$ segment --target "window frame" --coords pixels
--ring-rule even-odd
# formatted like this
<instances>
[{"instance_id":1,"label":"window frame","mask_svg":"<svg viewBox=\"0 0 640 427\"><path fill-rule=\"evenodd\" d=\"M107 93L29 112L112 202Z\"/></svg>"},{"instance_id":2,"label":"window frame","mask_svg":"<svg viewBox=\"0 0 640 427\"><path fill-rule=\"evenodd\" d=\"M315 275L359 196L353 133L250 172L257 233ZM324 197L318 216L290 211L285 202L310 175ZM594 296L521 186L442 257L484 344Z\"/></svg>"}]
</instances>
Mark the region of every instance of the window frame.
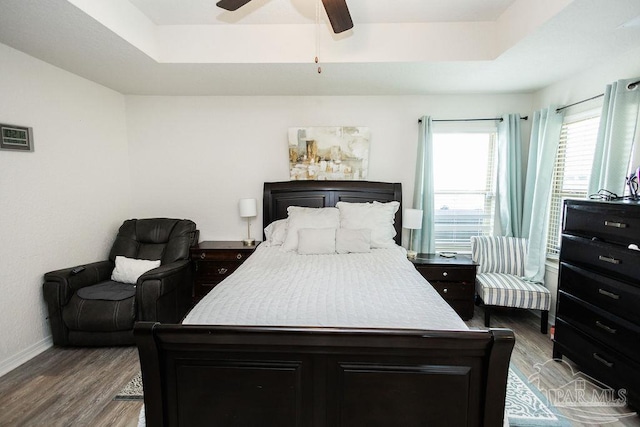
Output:
<instances>
[{"instance_id":1,"label":"window frame","mask_svg":"<svg viewBox=\"0 0 640 427\"><path fill-rule=\"evenodd\" d=\"M438 191L435 186L436 177L434 175L434 201L438 194L443 195L460 195L464 194L475 195L482 195L484 198L483 223L479 225L479 232L472 235L491 235L495 224L495 220L497 173L497 155L498 137L497 126L484 124L478 127L478 124L467 126L461 126L450 126L434 129L433 134L435 149L436 139L438 135L462 134L487 134L489 137L489 147L487 171L484 190L480 191L450 190ZM469 239L451 240L449 244L443 244L441 240L436 239L435 244L435 252L453 252L467 254L471 254L471 248ZM437 236L439 234L437 218L436 212L439 210L434 205L434 230ZM434 162L438 161L437 160L434 153Z\"/></svg>"},{"instance_id":2,"label":"window frame","mask_svg":"<svg viewBox=\"0 0 640 427\"><path fill-rule=\"evenodd\" d=\"M546 247L546 258L555 262L559 259L560 245L560 238L562 223L562 213L565 199L584 199L589 197L587 188L592 170L589 168L589 174L583 182L584 190L580 191L570 190L564 190L564 172L568 169L566 159L568 140L569 126L590 120L597 119L596 125L590 124L588 129L589 134L579 139L573 138L574 144L583 144L587 141L592 142L594 152L597 138L601 114L601 108L596 108L565 116L563 121L558 149L555 159L549 201ZM573 164L585 163L582 158L573 160ZM586 163L592 163L593 155L592 151L591 161Z\"/></svg>"}]
</instances>

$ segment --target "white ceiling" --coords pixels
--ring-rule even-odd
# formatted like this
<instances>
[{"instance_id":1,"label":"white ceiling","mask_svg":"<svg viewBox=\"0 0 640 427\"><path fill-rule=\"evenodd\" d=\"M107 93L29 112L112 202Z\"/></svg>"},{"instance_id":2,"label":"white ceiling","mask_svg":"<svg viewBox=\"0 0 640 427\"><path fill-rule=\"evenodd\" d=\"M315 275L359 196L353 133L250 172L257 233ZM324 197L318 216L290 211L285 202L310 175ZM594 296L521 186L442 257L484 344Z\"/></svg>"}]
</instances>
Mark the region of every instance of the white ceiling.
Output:
<instances>
[{"instance_id":1,"label":"white ceiling","mask_svg":"<svg viewBox=\"0 0 640 427\"><path fill-rule=\"evenodd\" d=\"M64 69L126 94L177 95L383 95L394 94L531 92L640 47L640 0L347 0L355 26L353 30L335 36L331 31L322 8L316 25L317 0L254 0L234 13L218 9L213 0L1 0L0 5L0 42ZM319 55L322 74L317 74L314 56Z\"/></svg>"},{"instance_id":2,"label":"white ceiling","mask_svg":"<svg viewBox=\"0 0 640 427\"><path fill-rule=\"evenodd\" d=\"M217 0L131 0L132 4L148 17L155 25L203 25L235 23L240 24L315 24L317 6L320 6L323 20L325 16L319 0L254 0L237 11L229 12L216 6ZM515 0L348 0L348 6L355 23L389 23L495 21Z\"/></svg>"}]
</instances>

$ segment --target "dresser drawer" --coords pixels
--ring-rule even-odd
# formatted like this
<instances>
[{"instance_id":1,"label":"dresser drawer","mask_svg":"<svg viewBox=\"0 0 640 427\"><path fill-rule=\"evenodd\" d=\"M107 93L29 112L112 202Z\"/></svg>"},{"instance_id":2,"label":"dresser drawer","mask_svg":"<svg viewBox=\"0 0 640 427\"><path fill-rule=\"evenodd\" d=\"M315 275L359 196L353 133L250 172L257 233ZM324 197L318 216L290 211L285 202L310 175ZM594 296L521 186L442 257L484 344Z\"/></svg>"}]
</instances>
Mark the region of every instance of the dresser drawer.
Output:
<instances>
[{"instance_id":1,"label":"dresser drawer","mask_svg":"<svg viewBox=\"0 0 640 427\"><path fill-rule=\"evenodd\" d=\"M633 357L640 352L640 327L622 319L580 300L575 299L563 292L560 292L558 305L561 311L560 318L574 326L591 337L603 343L608 347L615 349L628 356Z\"/></svg>"},{"instance_id":2,"label":"dresser drawer","mask_svg":"<svg viewBox=\"0 0 640 427\"><path fill-rule=\"evenodd\" d=\"M634 286L567 263L560 263L560 291L566 292L605 310L614 313L618 316L630 321L640 323L640 287Z\"/></svg>"},{"instance_id":3,"label":"dresser drawer","mask_svg":"<svg viewBox=\"0 0 640 427\"><path fill-rule=\"evenodd\" d=\"M416 266L417 270L430 282L442 281L457 282L464 282L475 283L475 266L464 268L449 266L425 265Z\"/></svg>"},{"instance_id":4,"label":"dresser drawer","mask_svg":"<svg viewBox=\"0 0 640 427\"><path fill-rule=\"evenodd\" d=\"M592 268L604 273L613 275L619 278L635 278L640 277L640 251L631 250L624 247L574 236L562 235L561 258L564 261L568 261Z\"/></svg>"},{"instance_id":5,"label":"dresser drawer","mask_svg":"<svg viewBox=\"0 0 640 427\"><path fill-rule=\"evenodd\" d=\"M640 365L622 355L614 350L606 348L597 341L592 339L561 319L556 319L555 332L555 340L560 346L562 352L579 365L579 369L592 376L601 379L608 387L617 388L635 389L640 382Z\"/></svg>"},{"instance_id":6,"label":"dresser drawer","mask_svg":"<svg viewBox=\"0 0 640 427\"><path fill-rule=\"evenodd\" d=\"M615 242L626 247L631 243L640 244L640 217L637 213L637 209L632 211L632 207L621 204L596 204L590 203L586 204L571 202L567 202L563 229L563 233L580 235L599 238L606 241Z\"/></svg>"}]
</instances>

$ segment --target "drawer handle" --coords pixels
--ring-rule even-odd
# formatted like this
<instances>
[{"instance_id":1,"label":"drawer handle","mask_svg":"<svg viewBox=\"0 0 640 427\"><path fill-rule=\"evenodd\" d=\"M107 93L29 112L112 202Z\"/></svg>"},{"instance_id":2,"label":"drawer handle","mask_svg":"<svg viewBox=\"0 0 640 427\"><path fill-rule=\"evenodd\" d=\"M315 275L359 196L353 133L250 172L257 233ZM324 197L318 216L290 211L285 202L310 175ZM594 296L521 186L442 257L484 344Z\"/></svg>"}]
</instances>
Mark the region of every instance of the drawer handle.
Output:
<instances>
[{"instance_id":1,"label":"drawer handle","mask_svg":"<svg viewBox=\"0 0 640 427\"><path fill-rule=\"evenodd\" d=\"M445 270L445 272L443 272L443 276L446 277L448 276L448 274Z\"/></svg>"},{"instance_id":2,"label":"drawer handle","mask_svg":"<svg viewBox=\"0 0 640 427\"><path fill-rule=\"evenodd\" d=\"M608 333L615 334L617 331L617 329L612 328L606 325L599 321L597 321L595 322L598 327L608 332Z\"/></svg>"},{"instance_id":3,"label":"drawer handle","mask_svg":"<svg viewBox=\"0 0 640 427\"><path fill-rule=\"evenodd\" d=\"M242 256L244 256L240 253L239 252L236 256L236 257L238 260L242 259Z\"/></svg>"},{"instance_id":4,"label":"drawer handle","mask_svg":"<svg viewBox=\"0 0 640 427\"><path fill-rule=\"evenodd\" d=\"M596 353L593 353L593 358L609 368L612 368L614 364L613 362L610 362L605 359L601 356Z\"/></svg>"},{"instance_id":5,"label":"drawer handle","mask_svg":"<svg viewBox=\"0 0 640 427\"><path fill-rule=\"evenodd\" d=\"M204 252L200 254L200 258L204 260L206 257L206 252L205 254Z\"/></svg>"},{"instance_id":6,"label":"drawer handle","mask_svg":"<svg viewBox=\"0 0 640 427\"><path fill-rule=\"evenodd\" d=\"M226 268L218 268L217 273L218 271L218 274L222 275L227 273L228 271L228 269Z\"/></svg>"},{"instance_id":7,"label":"drawer handle","mask_svg":"<svg viewBox=\"0 0 640 427\"><path fill-rule=\"evenodd\" d=\"M605 220L604 223L605 226L613 227L618 228L626 228L627 226L627 224L618 222L608 221Z\"/></svg>"},{"instance_id":8,"label":"drawer handle","mask_svg":"<svg viewBox=\"0 0 640 427\"><path fill-rule=\"evenodd\" d=\"M448 288L444 288L443 291L443 293L446 293L444 294L448 293Z\"/></svg>"},{"instance_id":9,"label":"drawer handle","mask_svg":"<svg viewBox=\"0 0 640 427\"><path fill-rule=\"evenodd\" d=\"M620 260L610 257L600 255L599 258L599 260L614 264L620 264Z\"/></svg>"},{"instance_id":10,"label":"drawer handle","mask_svg":"<svg viewBox=\"0 0 640 427\"><path fill-rule=\"evenodd\" d=\"M616 294L606 290L599 288L598 291L601 294L611 298L617 300L620 298L619 295Z\"/></svg>"}]
</instances>

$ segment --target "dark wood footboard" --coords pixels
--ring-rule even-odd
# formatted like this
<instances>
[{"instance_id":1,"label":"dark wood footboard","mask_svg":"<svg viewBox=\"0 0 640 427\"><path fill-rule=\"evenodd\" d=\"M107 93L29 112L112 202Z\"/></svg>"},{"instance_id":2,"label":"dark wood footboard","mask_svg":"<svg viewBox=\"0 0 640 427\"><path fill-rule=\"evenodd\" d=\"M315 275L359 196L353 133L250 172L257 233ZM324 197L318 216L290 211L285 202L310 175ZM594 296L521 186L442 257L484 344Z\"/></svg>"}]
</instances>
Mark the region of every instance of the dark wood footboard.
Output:
<instances>
[{"instance_id":1,"label":"dark wood footboard","mask_svg":"<svg viewBox=\"0 0 640 427\"><path fill-rule=\"evenodd\" d=\"M147 426L351 426L502 426L509 360L514 344L514 332L504 329L461 331L436 331L312 328L187 326L139 323L135 329L142 371Z\"/></svg>"}]
</instances>

